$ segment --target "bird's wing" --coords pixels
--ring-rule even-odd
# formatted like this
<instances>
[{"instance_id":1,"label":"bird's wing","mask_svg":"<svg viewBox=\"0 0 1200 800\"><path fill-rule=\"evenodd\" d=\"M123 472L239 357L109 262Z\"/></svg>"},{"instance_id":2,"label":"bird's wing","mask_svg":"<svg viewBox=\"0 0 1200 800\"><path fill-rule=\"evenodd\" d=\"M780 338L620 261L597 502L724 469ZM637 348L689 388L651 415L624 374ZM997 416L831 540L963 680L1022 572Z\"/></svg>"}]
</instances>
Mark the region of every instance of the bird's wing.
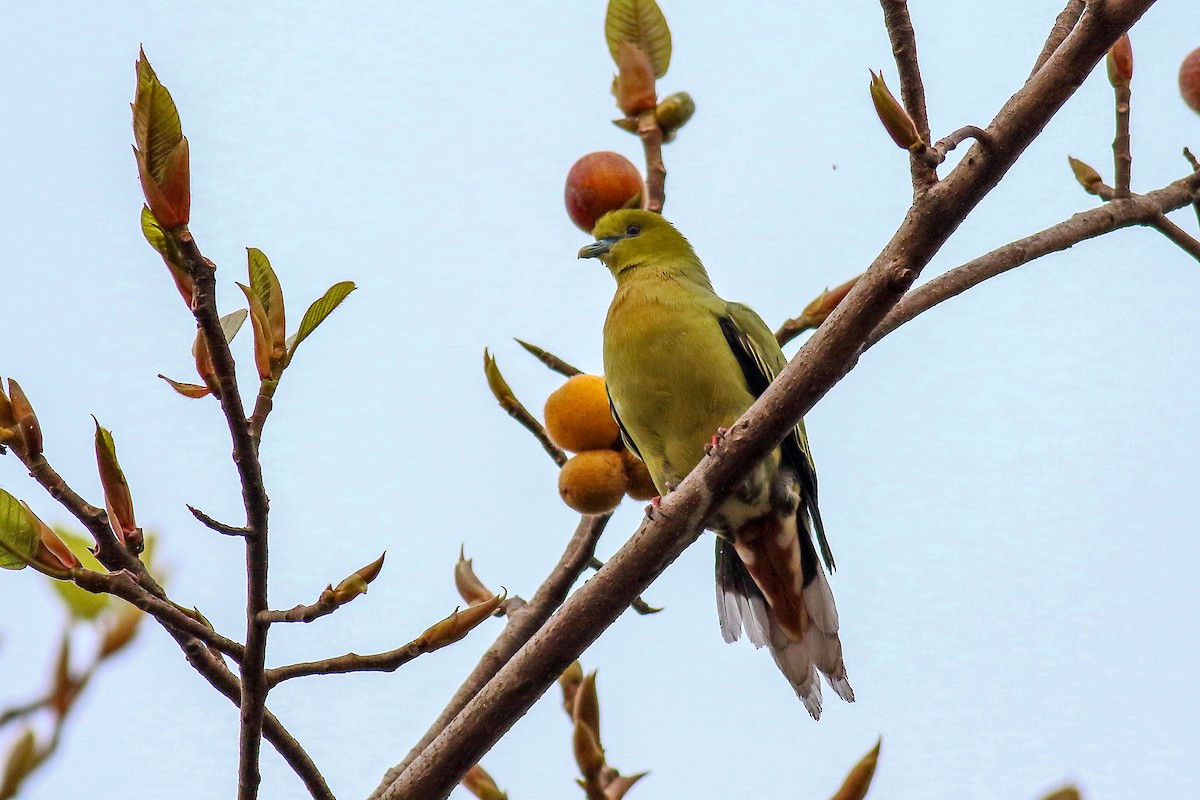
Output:
<instances>
[{"instance_id":1,"label":"bird's wing","mask_svg":"<svg viewBox=\"0 0 1200 800\"><path fill-rule=\"evenodd\" d=\"M749 390L756 398L762 394L787 363L786 359L773 334L762 319L749 307L739 303L729 303L723 316L717 318L721 329L743 372ZM831 573L835 568L835 563L826 538L818 507L818 492L816 471L810 452L804 424L802 419L784 440L782 446L784 460L792 467L798 477L802 502L811 520L825 565Z\"/></svg>"},{"instance_id":2,"label":"bird's wing","mask_svg":"<svg viewBox=\"0 0 1200 800\"><path fill-rule=\"evenodd\" d=\"M644 462L642 455L619 416L611 395L606 386L606 392L608 399L611 415L618 426L622 440L627 449Z\"/></svg>"}]
</instances>

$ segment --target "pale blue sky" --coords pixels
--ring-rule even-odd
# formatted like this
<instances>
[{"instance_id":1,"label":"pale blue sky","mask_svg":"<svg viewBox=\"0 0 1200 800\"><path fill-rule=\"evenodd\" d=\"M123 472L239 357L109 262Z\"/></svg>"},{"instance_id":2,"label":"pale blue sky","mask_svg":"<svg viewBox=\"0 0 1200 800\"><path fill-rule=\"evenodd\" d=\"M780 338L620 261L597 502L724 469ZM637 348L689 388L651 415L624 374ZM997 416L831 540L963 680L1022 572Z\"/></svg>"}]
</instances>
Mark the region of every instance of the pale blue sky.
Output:
<instances>
[{"instance_id":1,"label":"pale blue sky","mask_svg":"<svg viewBox=\"0 0 1200 800\"><path fill-rule=\"evenodd\" d=\"M0 319L0 373L18 378L38 409L51 461L88 499L97 500L90 413L113 431L143 525L160 532L173 595L235 636L242 630L242 547L195 524L185 502L236 523L241 504L216 404L178 398L155 375L190 379L193 327L158 257L142 240L128 113L139 42L179 104L193 159L193 232L219 268L223 311L239 305L246 245L264 249L281 277L294 326L307 303L335 281L353 278L361 289L303 349L282 384L263 448L273 514L272 605L299 604L387 549L388 564L369 594L329 619L272 632L270 663L387 649L407 641L458 604L450 573L461 542L486 583L528 596L558 555L577 519L556 497L554 468L532 439L494 406L479 365L488 345L519 395L535 410L559 381L511 343L519 335L590 371L600 369L600 327L612 287L606 271L573 255L587 239L565 217L561 182L576 157L603 148L641 158L636 139L614 128L602 3L541 3L22 4L10 7L0 62L6 211L0 217L5 306ZM809 719L765 652L721 642L714 611L710 538L691 549L646 594L665 613L622 618L582 659L599 672L607 755L623 771L653 771L631 798L826 797L880 733L884 741L874 798L1030 798L1071 779L1093 800L1198 795L1197 519L1200 266L1152 232L1135 229L1087 244L995 280L907 326L873 350L809 415L825 521L840 568L833 580L856 705L830 700L819 724ZM867 68L895 72L877 4L709 4L663 0L676 48L660 92L690 91L698 114L667 151L668 215L693 242L723 294L752 304L772 325L797 313L813 295L863 269L891 235L910 201L906 160L881 130L867 99ZM28 788L27 797L230 798L236 781L236 710L195 675L163 632L151 627L132 650L98 677L77 711L56 760ZM321 766L339 797L363 797L416 740L501 626L493 621L455 648L419 659L398 674L299 679L273 692L270 704ZM935 135L986 121L1022 82L1061 3L912 2ZM1112 91L1097 73L936 258L928 276L1094 205L1066 169L1071 153L1111 176ZM1154 189L1184 174L1183 145L1200 151L1200 119L1177 98L1177 63L1200 42L1200 10L1192 0L1162 0L1134 30L1133 187ZM0 708L39 691L62 611L30 572L0 575ZM554 697L539 704L483 762L514 800L573 796L569 727ZM55 523L66 518L10 458L0 459L0 484ZM303 797L301 785L266 747L264 798ZM625 503L599 547L606 556L637 526L642 504Z\"/></svg>"}]
</instances>

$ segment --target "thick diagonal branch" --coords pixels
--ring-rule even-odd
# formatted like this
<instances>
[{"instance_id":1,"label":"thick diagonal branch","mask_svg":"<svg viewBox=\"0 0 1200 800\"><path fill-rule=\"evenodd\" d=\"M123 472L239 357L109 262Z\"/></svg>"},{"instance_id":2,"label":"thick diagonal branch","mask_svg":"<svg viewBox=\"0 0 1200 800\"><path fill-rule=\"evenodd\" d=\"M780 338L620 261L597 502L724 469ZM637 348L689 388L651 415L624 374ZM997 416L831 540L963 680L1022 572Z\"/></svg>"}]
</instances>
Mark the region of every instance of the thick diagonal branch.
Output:
<instances>
[{"instance_id":1,"label":"thick diagonal branch","mask_svg":"<svg viewBox=\"0 0 1200 800\"><path fill-rule=\"evenodd\" d=\"M597 543L611 515L593 517L585 516L581 520L556 566L525 606L511 614L505 628L452 698L443 711L401 763L389 769L373 797L386 789L460 713L463 709L496 674L540 628L565 599L570 588L583 572L593 555Z\"/></svg>"}]
</instances>

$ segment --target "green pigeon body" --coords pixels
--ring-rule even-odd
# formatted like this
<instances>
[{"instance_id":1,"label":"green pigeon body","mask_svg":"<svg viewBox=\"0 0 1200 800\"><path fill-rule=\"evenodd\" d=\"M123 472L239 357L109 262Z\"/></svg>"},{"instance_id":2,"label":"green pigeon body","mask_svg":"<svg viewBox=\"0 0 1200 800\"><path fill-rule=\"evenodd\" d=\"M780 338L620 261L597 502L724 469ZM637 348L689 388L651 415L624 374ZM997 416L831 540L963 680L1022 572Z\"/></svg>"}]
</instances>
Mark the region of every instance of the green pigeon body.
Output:
<instances>
[{"instance_id":1,"label":"green pigeon body","mask_svg":"<svg viewBox=\"0 0 1200 800\"><path fill-rule=\"evenodd\" d=\"M581 249L580 257L599 257L614 275L617 286L604 326L604 370L613 412L631 449L644 461L660 494L666 495L701 461L719 430L732 426L787 362L767 324L747 306L726 301L714 292L704 267L686 239L660 215L642 210L621 210L602 217L593 232L596 242ZM717 596L721 629L727 641L735 641L743 631L756 646L768 645L779 666L811 714L819 717L821 701L819 670L843 699L853 701L842 658L836 607L812 537L814 531L827 567L833 567L816 503L816 477L802 422L791 435L747 476L719 510L711 526L717 533Z\"/></svg>"}]
</instances>

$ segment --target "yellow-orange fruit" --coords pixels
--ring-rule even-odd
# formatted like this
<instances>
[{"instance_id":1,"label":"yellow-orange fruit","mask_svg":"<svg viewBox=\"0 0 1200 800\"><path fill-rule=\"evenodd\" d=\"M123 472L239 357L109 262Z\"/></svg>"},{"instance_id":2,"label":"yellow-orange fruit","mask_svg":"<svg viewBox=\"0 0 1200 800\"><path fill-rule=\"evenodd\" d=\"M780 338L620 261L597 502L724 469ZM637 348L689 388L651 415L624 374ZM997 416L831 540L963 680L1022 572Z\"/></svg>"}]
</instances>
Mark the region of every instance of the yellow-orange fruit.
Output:
<instances>
[{"instance_id":1,"label":"yellow-orange fruit","mask_svg":"<svg viewBox=\"0 0 1200 800\"><path fill-rule=\"evenodd\" d=\"M560 472L558 483L560 496L569 507L583 514L595 515L609 512L616 508L626 491L627 483L623 460L619 452L610 449L582 451L567 461Z\"/></svg>"},{"instance_id":2,"label":"yellow-orange fruit","mask_svg":"<svg viewBox=\"0 0 1200 800\"><path fill-rule=\"evenodd\" d=\"M638 457L628 450L622 450L621 454L628 484L626 492L631 499L642 501L647 501L658 495L658 491L653 482L646 466Z\"/></svg>"},{"instance_id":3,"label":"yellow-orange fruit","mask_svg":"<svg viewBox=\"0 0 1200 800\"><path fill-rule=\"evenodd\" d=\"M1181 95L1189 107L1200 114L1200 47L1187 55L1182 63L1179 74L1179 83Z\"/></svg>"},{"instance_id":4,"label":"yellow-orange fruit","mask_svg":"<svg viewBox=\"0 0 1200 800\"><path fill-rule=\"evenodd\" d=\"M550 439L561 448L573 452L610 448L619 438L619 429L612 416L603 377L594 375L577 375L571 378L548 397L544 410L545 426Z\"/></svg>"},{"instance_id":5,"label":"yellow-orange fruit","mask_svg":"<svg viewBox=\"0 0 1200 800\"><path fill-rule=\"evenodd\" d=\"M590 235L597 221L606 213L623 208L640 206L643 187L642 177L636 166L622 155L607 150L588 154L579 159L569 171L564 190L564 200L568 214L573 222L586 233Z\"/></svg>"}]
</instances>

